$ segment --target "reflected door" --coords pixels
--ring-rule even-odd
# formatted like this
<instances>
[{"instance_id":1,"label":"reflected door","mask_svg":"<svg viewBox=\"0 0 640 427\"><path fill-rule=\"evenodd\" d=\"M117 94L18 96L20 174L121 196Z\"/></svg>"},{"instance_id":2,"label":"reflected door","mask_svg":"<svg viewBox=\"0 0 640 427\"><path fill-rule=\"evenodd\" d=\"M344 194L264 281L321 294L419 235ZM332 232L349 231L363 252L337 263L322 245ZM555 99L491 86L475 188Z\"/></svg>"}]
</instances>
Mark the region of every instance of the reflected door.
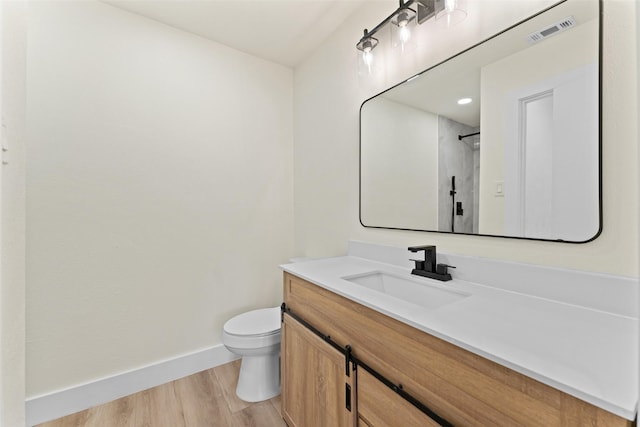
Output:
<instances>
[{"instance_id":1,"label":"reflected door","mask_svg":"<svg viewBox=\"0 0 640 427\"><path fill-rule=\"evenodd\" d=\"M593 108L598 97L597 90L585 90L585 88L597 87L597 69L595 65L587 65L517 92L509 100L507 106L517 117L517 126L508 131L510 140L517 142L506 146L505 153L506 162L505 175L505 235L576 241L585 240L585 229L592 233L599 228L599 193L593 189L598 188L599 163L598 152L588 148L598 144L598 126L597 109Z\"/></svg>"}]
</instances>

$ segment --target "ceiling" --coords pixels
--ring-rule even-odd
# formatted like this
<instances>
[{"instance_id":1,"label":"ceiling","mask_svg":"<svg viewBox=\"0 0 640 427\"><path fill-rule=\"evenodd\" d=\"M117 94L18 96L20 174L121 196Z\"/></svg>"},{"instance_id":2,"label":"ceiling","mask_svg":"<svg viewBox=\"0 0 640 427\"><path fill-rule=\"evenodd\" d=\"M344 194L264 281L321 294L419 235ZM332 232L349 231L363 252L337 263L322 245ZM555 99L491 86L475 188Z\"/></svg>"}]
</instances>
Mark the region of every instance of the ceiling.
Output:
<instances>
[{"instance_id":1,"label":"ceiling","mask_svg":"<svg viewBox=\"0 0 640 427\"><path fill-rule=\"evenodd\" d=\"M244 52L289 67L295 67L308 56L354 11L366 0L101 0L111 5L158 21L179 29L193 33Z\"/></svg>"}]
</instances>

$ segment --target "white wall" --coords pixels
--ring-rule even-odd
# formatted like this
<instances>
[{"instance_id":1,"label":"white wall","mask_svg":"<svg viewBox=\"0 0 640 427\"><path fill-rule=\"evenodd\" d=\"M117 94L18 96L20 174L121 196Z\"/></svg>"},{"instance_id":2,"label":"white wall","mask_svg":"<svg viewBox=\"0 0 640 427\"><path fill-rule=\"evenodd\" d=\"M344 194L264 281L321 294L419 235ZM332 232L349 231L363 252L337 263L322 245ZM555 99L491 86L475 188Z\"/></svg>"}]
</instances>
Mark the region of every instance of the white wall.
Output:
<instances>
[{"instance_id":1,"label":"white wall","mask_svg":"<svg viewBox=\"0 0 640 427\"><path fill-rule=\"evenodd\" d=\"M249 309L281 303L281 273L276 266L292 256L292 70L100 3L65 1L61 2L32 2L29 7L28 48L27 265L27 397L87 382L221 343L222 325L229 317Z\"/></svg>"},{"instance_id":2,"label":"white wall","mask_svg":"<svg viewBox=\"0 0 640 427\"><path fill-rule=\"evenodd\" d=\"M405 78L442 60L541 8L544 2L528 1L495 1L469 2L469 15L466 21L442 37L420 37L426 44L420 47L415 64L401 69L391 69L376 81L365 85L358 81L355 44L361 35L362 28L370 28L386 16L394 7L392 3L374 3L350 17L316 53L296 69L294 77L295 115L295 252L309 256L323 256L345 254L348 239L354 239L400 245L431 243L444 251L633 276L638 277L638 167L637 126L638 108L636 95L637 72L635 41L638 36L634 13L635 3L629 0L605 2L603 129L603 177L604 231L594 242L579 245L480 237L456 236L431 233L366 229L358 221L358 107L365 99ZM427 33L427 26L420 30Z\"/></svg>"},{"instance_id":3,"label":"white wall","mask_svg":"<svg viewBox=\"0 0 640 427\"><path fill-rule=\"evenodd\" d=\"M636 38L636 77L635 75L636 82L640 81L640 43L638 43ZM636 7L636 14L635 27L640 29L640 7ZM636 121L636 141L640 146L640 121ZM637 83L636 91L637 95L637 104L640 108L640 84ZM638 232L637 238L640 242L640 214L637 218L639 224L638 228L639 234ZM640 151L639 149L637 166L640 170ZM636 193L640 199L640 187ZM638 410L640 413L640 400L638 403ZM638 301L638 306L640 306L640 299ZM640 357L638 360L640 367ZM640 373L640 369L638 369L639 374ZM639 382L640 380L640 374L639 376ZM640 354L640 350L638 353Z\"/></svg>"},{"instance_id":4,"label":"white wall","mask_svg":"<svg viewBox=\"0 0 640 427\"><path fill-rule=\"evenodd\" d=\"M361 194L362 202L361 217L362 223L371 226L380 226L415 229L438 229L438 117L433 114L380 97L374 102L365 103L362 109L362 138L365 142L362 146L362 171Z\"/></svg>"},{"instance_id":5,"label":"white wall","mask_svg":"<svg viewBox=\"0 0 640 427\"><path fill-rule=\"evenodd\" d=\"M639 108L640 108L640 83L638 83L640 80L640 44L636 39L636 63L636 73L634 77L636 81L636 101ZM636 4L635 28L640 28L640 8ZM636 120L636 143L640 146L640 121ZM636 237L640 242L640 215L637 216L638 224L638 233ZM637 166L640 170L640 151L639 149L637 160ZM640 199L640 187L636 193ZM640 372L640 356L638 360L639 366L638 372ZM640 400L638 403L638 410L640 413ZM640 306L640 296L639 294L638 306ZM638 378L640 387L640 374ZM640 348L639 353L640 355Z\"/></svg>"},{"instance_id":6,"label":"white wall","mask_svg":"<svg viewBox=\"0 0 640 427\"><path fill-rule=\"evenodd\" d=\"M0 210L0 346L0 426L20 426L25 424L25 350L24 346L25 334L25 175L26 91L26 23L27 13L26 1L0 2L0 110L2 118L2 145L9 150L1 154L3 162L0 178L1 191Z\"/></svg>"}]
</instances>

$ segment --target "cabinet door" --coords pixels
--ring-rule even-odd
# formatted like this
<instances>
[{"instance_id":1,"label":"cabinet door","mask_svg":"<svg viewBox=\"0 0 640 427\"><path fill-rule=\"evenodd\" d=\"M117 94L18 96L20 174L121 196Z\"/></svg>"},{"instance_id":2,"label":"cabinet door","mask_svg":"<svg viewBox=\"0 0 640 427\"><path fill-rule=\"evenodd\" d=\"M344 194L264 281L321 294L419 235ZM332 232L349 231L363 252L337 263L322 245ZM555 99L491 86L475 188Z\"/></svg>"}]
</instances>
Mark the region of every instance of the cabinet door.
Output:
<instances>
[{"instance_id":1,"label":"cabinet door","mask_svg":"<svg viewBox=\"0 0 640 427\"><path fill-rule=\"evenodd\" d=\"M282 414L289 427L350 427L354 425L354 413L351 408L353 389L350 378L345 374L345 356L291 317L285 314L282 329L282 345L281 349L282 377Z\"/></svg>"},{"instance_id":2,"label":"cabinet door","mask_svg":"<svg viewBox=\"0 0 640 427\"><path fill-rule=\"evenodd\" d=\"M357 407L358 427L395 427L399 426L410 427L441 426L410 403L398 395L364 369L360 368L357 371L357 391L358 403Z\"/></svg>"}]
</instances>

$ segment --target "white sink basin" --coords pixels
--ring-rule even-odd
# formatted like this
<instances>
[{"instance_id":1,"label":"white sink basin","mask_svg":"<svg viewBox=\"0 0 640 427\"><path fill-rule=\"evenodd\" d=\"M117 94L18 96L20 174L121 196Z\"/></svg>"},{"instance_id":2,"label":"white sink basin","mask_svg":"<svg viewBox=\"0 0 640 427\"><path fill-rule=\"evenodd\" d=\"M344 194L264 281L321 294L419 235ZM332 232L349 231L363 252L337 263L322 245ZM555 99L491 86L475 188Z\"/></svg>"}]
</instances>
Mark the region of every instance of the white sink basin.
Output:
<instances>
[{"instance_id":1,"label":"white sink basin","mask_svg":"<svg viewBox=\"0 0 640 427\"><path fill-rule=\"evenodd\" d=\"M350 282L426 308L432 309L458 301L470 295L448 289L435 285L425 283L425 279L418 278L413 279L378 271L374 271L356 275L343 277L341 278Z\"/></svg>"}]
</instances>

